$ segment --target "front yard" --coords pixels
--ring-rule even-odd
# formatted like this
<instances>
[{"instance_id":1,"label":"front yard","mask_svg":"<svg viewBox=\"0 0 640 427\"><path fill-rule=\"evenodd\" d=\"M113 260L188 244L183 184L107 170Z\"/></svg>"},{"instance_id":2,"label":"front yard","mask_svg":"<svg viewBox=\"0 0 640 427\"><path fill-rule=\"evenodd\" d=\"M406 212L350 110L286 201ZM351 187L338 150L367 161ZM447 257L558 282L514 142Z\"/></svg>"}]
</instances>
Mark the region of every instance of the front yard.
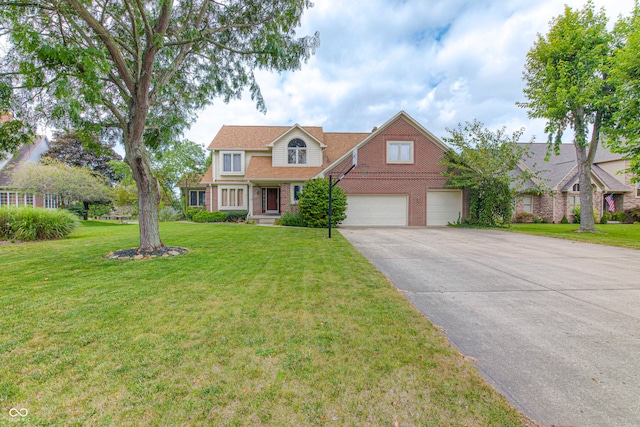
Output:
<instances>
[{"instance_id":1,"label":"front yard","mask_svg":"<svg viewBox=\"0 0 640 427\"><path fill-rule=\"evenodd\" d=\"M176 257L146 261L118 261L101 258L110 251L137 246L137 226L88 221L67 240L0 246L0 320L0 425L77 426L331 425L420 426L518 426L526 422L478 373L369 263L338 234L327 240L325 230L249 226L175 223L161 224L164 244L189 247L192 252ZM11 408L29 411L24 418Z\"/></svg>"},{"instance_id":2,"label":"front yard","mask_svg":"<svg viewBox=\"0 0 640 427\"><path fill-rule=\"evenodd\" d=\"M564 239L636 249L640 249L640 223L633 224L596 224L597 233L578 233L575 231L579 229L579 224L511 224L508 230L511 231Z\"/></svg>"}]
</instances>

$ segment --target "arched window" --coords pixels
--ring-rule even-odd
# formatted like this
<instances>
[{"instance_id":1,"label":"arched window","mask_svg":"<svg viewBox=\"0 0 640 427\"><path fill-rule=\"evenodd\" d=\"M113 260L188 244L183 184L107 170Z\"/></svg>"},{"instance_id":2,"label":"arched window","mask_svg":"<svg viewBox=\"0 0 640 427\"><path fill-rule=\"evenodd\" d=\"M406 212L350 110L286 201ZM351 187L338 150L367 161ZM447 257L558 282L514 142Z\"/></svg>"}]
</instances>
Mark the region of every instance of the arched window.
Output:
<instances>
[{"instance_id":1,"label":"arched window","mask_svg":"<svg viewBox=\"0 0 640 427\"><path fill-rule=\"evenodd\" d=\"M580 187L579 183L575 183L572 188L573 191L578 192L580 191Z\"/></svg>"},{"instance_id":2,"label":"arched window","mask_svg":"<svg viewBox=\"0 0 640 427\"><path fill-rule=\"evenodd\" d=\"M294 164L305 165L307 162L307 151L305 142L297 138L290 141L288 145L288 164Z\"/></svg>"}]
</instances>

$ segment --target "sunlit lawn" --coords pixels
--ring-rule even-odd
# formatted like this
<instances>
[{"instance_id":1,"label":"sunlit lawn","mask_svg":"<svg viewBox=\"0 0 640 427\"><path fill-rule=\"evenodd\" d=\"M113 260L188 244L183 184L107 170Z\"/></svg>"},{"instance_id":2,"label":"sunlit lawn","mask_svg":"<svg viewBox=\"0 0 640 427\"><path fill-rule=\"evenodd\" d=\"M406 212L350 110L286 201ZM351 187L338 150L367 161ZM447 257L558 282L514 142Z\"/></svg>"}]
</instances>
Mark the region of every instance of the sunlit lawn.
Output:
<instances>
[{"instance_id":1,"label":"sunlit lawn","mask_svg":"<svg viewBox=\"0 0 640 427\"><path fill-rule=\"evenodd\" d=\"M0 425L57 426L212 426L303 426L307 425L350 426L441 426L513 426L525 422L444 339L338 232L329 241L326 231L255 226L166 223L161 228L164 244L191 248L190 253L173 258L142 261L117 261L102 258L108 251L137 247L137 226L87 222L67 240L0 246ZM10 408L29 410L27 417L11 417Z\"/></svg>"},{"instance_id":2,"label":"sunlit lawn","mask_svg":"<svg viewBox=\"0 0 640 427\"><path fill-rule=\"evenodd\" d=\"M637 249L640 249L640 223L633 224L596 224L597 233L579 233L575 231L579 229L579 224L513 224L507 229L511 231L572 240Z\"/></svg>"}]
</instances>

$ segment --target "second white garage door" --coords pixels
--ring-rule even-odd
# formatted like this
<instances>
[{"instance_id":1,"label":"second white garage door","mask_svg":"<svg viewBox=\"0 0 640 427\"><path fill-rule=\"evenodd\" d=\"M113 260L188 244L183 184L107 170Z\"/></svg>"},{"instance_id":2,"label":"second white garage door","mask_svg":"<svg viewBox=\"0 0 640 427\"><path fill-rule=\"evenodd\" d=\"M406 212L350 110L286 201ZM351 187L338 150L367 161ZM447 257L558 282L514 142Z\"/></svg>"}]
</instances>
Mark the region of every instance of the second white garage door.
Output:
<instances>
[{"instance_id":1,"label":"second white garage door","mask_svg":"<svg viewBox=\"0 0 640 427\"><path fill-rule=\"evenodd\" d=\"M458 190L454 191L433 191L427 192L427 226L445 226L449 223L455 223L459 218L462 212L462 192Z\"/></svg>"},{"instance_id":2,"label":"second white garage door","mask_svg":"<svg viewBox=\"0 0 640 427\"><path fill-rule=\"evenodd\" d=\"M347 226L407 226L407 195L347 195L348 204L347 209L347 219L341 224Z\"/></svg>"}]
</instances>

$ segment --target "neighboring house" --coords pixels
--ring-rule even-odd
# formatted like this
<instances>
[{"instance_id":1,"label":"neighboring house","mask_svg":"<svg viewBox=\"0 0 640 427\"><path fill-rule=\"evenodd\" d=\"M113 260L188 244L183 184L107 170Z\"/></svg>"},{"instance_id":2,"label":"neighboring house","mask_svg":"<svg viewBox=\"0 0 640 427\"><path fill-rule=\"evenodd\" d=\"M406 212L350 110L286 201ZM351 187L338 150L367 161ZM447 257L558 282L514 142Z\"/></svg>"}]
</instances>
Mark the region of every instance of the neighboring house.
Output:
<instances>
[{"instance_id":1,"label":"neighboring house","mask_svg":"<svg viewBox=\"0 0 640 427\"><path fill-rule=\"evenodd\" d=\"M447 179L440 174L446 169L440 164L441 157L449 148L406 113L400 112L383 125L369 133L325 132L322 127L304 127L297 124L289 127L269 126L223 126L208 147L213 156L212 165L199 182L181 189L191 207L203 208L210 211L247 210L250 217L258 221L279 216L286 212L297 212L297 200L306 180L331 175L335 180L345 173L357 157L357 165L339 184L348 194L347 218L343 224L360 226L371 225L423 226L444 225L467 216L462 190L447 189L444 184Z\"/></svg>"},{"instance_id":2,"label":"neighboring house","mask_svg":"<svg viewBox=\"0 0 640 427\"><path fill-rule=\"evenodd\" d=\"M579 178L574 144L561 144L559 154L551 153L548 162L544 160L549 146L545 143L529 144L531 157L522 161L519 168L525 170L538 171L539 180L526 183L516 203L516 213L525 212L538 216L550 222L559 223L565 215L570 222L574 216L574 208L580 205ZM593 163L591 182L593 193L593 207L599 218L606 211L622 211L640 206L640 185L630 182L633 175L623 172L629 167L629 161L622 158L621 154L615 154L600 145Z\"/></svg>"},{"instance_id":3,"label":"neighboring house","mask_svg":"<svg viewBox=\"0 0 640 427\"><path fill-rule=\"evenodd\" d=\"M12 174L26 164L30 162L39 162L42 154L49 149L49 142L47 137L39 137L31 144L23 145L13 155L9 155L6 159L0 161L0 207L13 206L27 206L51 208L57 208L59 204L58 197L50 194L42 196L24 192L12 185Z\"/></svg>"}]
</instances>

